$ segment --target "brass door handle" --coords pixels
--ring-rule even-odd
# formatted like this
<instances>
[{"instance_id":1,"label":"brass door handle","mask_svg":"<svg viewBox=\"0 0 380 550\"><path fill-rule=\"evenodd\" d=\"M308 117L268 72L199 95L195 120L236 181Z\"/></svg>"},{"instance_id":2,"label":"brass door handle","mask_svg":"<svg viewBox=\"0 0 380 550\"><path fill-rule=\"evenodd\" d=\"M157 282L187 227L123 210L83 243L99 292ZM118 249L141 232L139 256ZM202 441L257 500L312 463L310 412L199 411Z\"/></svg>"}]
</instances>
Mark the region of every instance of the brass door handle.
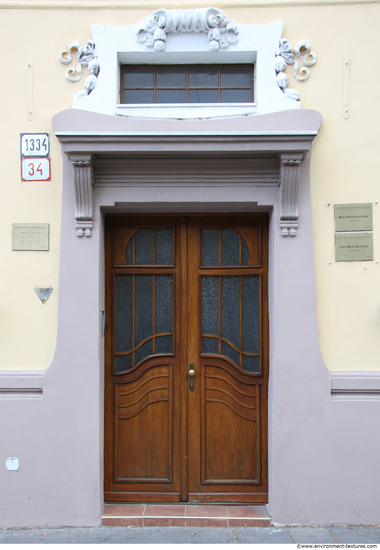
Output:
<instances>
[{"instance_id":1,"label":"brass door handle","mask_svg":"<svg viewBox=\"0 0 380 550\"><path fill-rule=\"evenodd\" d=\"M189 387L190 391L194 391L194 375L195 377L194 364L192 363L190 363L189 378Z\"/></svg>"}]
</instances>

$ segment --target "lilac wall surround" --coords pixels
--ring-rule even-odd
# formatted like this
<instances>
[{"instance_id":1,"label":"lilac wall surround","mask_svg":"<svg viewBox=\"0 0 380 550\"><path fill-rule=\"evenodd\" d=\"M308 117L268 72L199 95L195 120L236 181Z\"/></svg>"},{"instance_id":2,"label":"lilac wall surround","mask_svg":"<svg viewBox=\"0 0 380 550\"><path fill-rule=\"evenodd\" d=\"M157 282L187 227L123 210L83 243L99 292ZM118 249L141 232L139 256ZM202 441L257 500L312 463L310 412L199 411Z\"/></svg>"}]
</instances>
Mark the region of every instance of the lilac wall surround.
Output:
<instances>
[{"instance_id":1,"label":"lilac wall surround","mask_svg":"<svg viewBox=\"0 0 380 550\"><path fill-rule=\"evenodd\" d=\"M64 153L58 331L55 355L49 368L37 376L13 373L1 376L0 415L7 408L7 423L3 426L2 447L20 459L20 471L13 472L1 470L0 482L8 501L0 507L2 526L30 526L99 525L103 506L103 345L100 330L100 311L104 309L103 212L243 212L268 211L271 215L269 248L270 260L269 292L270 308L269 481L269 506L273 522L291 524L378 523L378 472L373 457L380 451L371 433L380 415L379 401L362 400L344 401L331 399L331 377L324 364L319 348L317 331L310 189L310 164L312 144L321 125L321 116L315 111L298 109L274 114L198 121L165 121L165 135L159 131L160 121L138 120L73 110L57 113L52 122ZM102 183L97 170L99 156L106 162L113 154L127 161L137 153L149 163L154 156L205 155L210 159L220 158L227 150L232 165L220 182L210 168L208 183L195 175L191 181L165 183L165 177L141 185L128 178L116 181L111 171ZM284 237L281 216L281 187L269 177L256 182L233 177L233 167L243 158L276 156L295 155L301 156L298 204L299 226L295 237ZM71 163L81 156L90 157L94 169L92 195L92 237L77 237L74 191L75 171ZM281 178L281 164L278 160L278 173Z\"/></svg>"}]
</instances>

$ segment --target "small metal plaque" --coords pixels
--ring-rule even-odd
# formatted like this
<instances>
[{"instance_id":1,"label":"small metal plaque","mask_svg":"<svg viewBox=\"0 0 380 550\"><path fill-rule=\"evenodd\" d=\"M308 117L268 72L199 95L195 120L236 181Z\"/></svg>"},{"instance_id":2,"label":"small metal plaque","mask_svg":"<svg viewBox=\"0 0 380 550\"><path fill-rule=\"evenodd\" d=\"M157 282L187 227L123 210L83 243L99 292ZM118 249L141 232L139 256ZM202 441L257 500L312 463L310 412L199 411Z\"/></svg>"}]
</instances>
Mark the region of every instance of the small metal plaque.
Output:
<instances>
[{"instance_id":1,"label":"small metal plaque","mask_svg":"<svg viewBox=\"0 0 380 550\"><path fill-rule=\"evenodd\" d=\"M26 223L12 223L12 251L49 251L49 224L47 223L32 224Z\"/></svg>"},{"instance_id":2,"label":"small metal plaque","mask_svg":"<svg viewBox=\"0 0 380 550\"><path fill-rule=\"evenodd\" d=\"M372 203L360 203L358 204L336 204L334 207L335 227L335 231L339 232L342 231L372 231L373 227L372 220Z\"/></svg>"},{"instance_id":3,"label":"small metal plaque","mask_svg":"<svg viewBox=\"0 0 380 550\"><path fill-rule=\"evenodd\" d=\"M373 233L343 233L341 234L335 234L335 261L369 261L373 260Z\"/></svg>"},{"instance_id":4,"label":"small metal plaque","mask_svg":"<svg viewBox=\"0 0 380 550\"><path fill-rule=\"evenodd\" d=\"M50 152L50 142L48 133L37 133L33 134L29 133L20 134L20 153L21 157L45 157L49 156Z\"/></svg>"}]
</instances>

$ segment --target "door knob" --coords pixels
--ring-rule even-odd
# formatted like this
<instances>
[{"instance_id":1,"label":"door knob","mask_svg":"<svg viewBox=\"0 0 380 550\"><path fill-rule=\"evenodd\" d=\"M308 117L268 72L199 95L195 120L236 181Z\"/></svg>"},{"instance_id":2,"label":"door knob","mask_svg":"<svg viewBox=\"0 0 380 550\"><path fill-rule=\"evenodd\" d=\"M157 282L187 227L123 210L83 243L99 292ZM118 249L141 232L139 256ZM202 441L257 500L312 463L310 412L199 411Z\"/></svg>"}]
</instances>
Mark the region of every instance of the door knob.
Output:
<instances>
[{"instance_id":1,"label":"door knob","mask_svg":"<svg viewBox=\"0 0 380 550\"><path fill-rule=\"evenodd\" d=\"M189 378L189 387L190 391L194 391L194 375L195 377L194 364L192 363L190 363Z\"/></svg>"}]
</instances>

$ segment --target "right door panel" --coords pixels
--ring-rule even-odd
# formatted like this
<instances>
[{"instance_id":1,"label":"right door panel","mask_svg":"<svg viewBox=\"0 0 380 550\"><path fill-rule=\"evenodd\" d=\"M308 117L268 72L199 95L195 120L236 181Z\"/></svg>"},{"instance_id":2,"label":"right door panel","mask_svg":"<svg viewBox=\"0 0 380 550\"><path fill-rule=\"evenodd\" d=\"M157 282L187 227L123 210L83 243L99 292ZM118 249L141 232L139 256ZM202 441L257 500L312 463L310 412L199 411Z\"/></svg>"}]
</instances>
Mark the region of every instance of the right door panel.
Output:
<instances>
[{"instance_id":1,"label":"right door panel","mask_svg":"<svg viewBox=\"0 0 380 550\"><path fill-rule=\"evenodd\" d=\"M268 374L268 304L267 298L268 254L268 225L266 216L250 217L241 216L236 218L216 217L190 219L188 227L188 329L189 363L194 365L194 389L188 393L188 466L189 500L204 502L267 502L267 396Z\"/></svg>"}]
</instances>

